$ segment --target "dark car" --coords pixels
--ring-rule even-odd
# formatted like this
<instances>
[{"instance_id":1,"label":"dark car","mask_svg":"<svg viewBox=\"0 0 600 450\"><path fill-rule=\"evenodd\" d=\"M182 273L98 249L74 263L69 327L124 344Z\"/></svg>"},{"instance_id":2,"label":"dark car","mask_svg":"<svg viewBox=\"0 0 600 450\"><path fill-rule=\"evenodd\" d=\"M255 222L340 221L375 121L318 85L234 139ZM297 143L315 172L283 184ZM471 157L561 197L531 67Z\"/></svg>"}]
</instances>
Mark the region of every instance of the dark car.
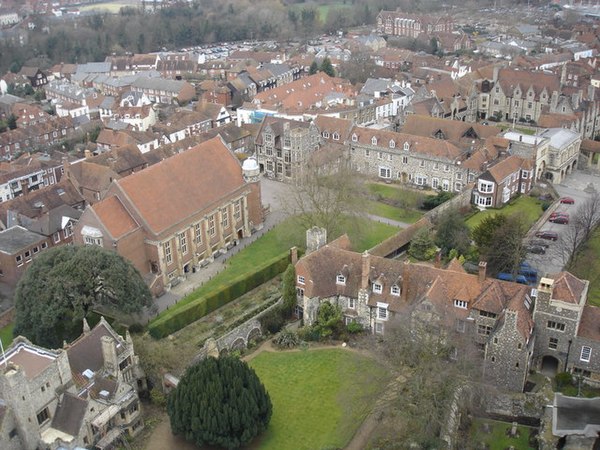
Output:
<instances>
[{"instance_id":1,"label":"dark car","mask_svg":"<svg viewBox=\"0 0 600 450\"><path fill-rule=\"evenodd\" d=\"M540 246L546 248L547 248L551 245L548 242L542 239L532 239L528 241L527 245L530 246Z\"/></svg>"},{"instance_id":2,"label":"dark car","mask_svg":"<svg viewBox=\"0 0 600 450\"><path fill-rule=\"evenodd\" d=\"M568 219L569 219L569 214L564 212L553 212L549 217L549 219L552 219L558 217L564 217Z\"/></svg>"},{"instance_id":3,"label":"dark car","mask_svg":"<svg viewBox=\"0 0 600 450\"><path fill-rule=\"evenodd\" d=\"M539 238L555 241L558 240L558 235L556 232L550 231L539 231L534 235Z\"/></svg>"},{"instance_id":4,"label":"dark car","mask_svg":"<svg viewBox=\"0 0 600 450\"><path fill-rule=\"evenodd\" d=\"M546 247L538 245L529 245L525 248L528 253L537 254L545 254L546 252Z\"/></svg>"},{"instance_id":5,"label":"dark car","mask_svg":"<svg viewBox=\"0 0 600 450\"><path fill-rule=\"evenodd\" d=\"M559 215L561 216L557 216L549 218L549 221L553 223L560 224L568 224L569 222L569 217L567 216Z\"/></svg>"},{"instance_id":6,"label":"dark car","mask_svg":"<svg viewBox=\"0 0 600 450\"><path fill-rule=\"evenodd\" d=\"M560 203L565 204L574 204L575 202L575 200L573 198L569 197L563 197L561 198L560 199Z\"/></svg>"}]
</instances>

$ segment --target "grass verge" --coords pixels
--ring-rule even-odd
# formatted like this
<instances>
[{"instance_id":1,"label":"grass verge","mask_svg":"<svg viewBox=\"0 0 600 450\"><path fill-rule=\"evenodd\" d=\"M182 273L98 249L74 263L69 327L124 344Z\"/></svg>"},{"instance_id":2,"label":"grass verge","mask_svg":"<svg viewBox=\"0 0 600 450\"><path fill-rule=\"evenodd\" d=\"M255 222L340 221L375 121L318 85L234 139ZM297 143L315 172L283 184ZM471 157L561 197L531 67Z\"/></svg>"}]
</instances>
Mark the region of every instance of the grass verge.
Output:
<instances>
[{"instance_id":1,"label":"grass verge","mask_svg":"<svg viewBox=\"0 0 600 450\"><path fill-rule=\"evenodd\" d=\"M411 224L419 220L423 215L423 213L414 210L403 208L398 208L381 202L373 201L368 201L368 207L369 213L377 216Z\"/></svg>"},{"instance_id":2,"label":"grass verge","mask_svg":"<svg viewBox=\"0 0 600 450\"><path fill-rule=\"evenodd\" d=\"M542 206L542 202L536 198L525 196L520 196L510 202L501 209L489 209L478 212L467 219L466 224L472 229L479 225L484 218L496 214L503 214L508 215L519 214L524 218L526 226L529 228L536 222L543 213Z\"/></svg>"},{"instance_id":3,"label":"grass verge","mask_svg":"<svg viewBox=\"0 0 600 450\"><path fill-rule=\"evenodd\" d=\"M588 304L600 307L600 259L597 258L600 253L600 230L596 230L591 239L582 246L578 252L575 262L569 267L569 271L579 278L588 280L590 283L588 294Z\"/></svg>"},{"instance_id":4,"label":"grass verge","mask_svg":"<svg viewBox=\"0 0 600 450\"><path fill-rule=\"evenodd\" d=\"M372 408L375 401L388 382L387 371L372 360L347 350L337 349L291 352L262 352L249 362L266 387L273 403L273 415L268 429L253 448L264 450L310 450L326 448L344 448Z\"/></svg>"},{"instance_id":5,"label":"grass verge","mask_svg":"<svg viewBox=\"0 0 600 450\"><path fill-rule=\"evenodd\" d=\"M0 339L5 349L12 343L13 339L13 333L14 323L12 323L0 329Z\"/></svg>"}]
</instances>

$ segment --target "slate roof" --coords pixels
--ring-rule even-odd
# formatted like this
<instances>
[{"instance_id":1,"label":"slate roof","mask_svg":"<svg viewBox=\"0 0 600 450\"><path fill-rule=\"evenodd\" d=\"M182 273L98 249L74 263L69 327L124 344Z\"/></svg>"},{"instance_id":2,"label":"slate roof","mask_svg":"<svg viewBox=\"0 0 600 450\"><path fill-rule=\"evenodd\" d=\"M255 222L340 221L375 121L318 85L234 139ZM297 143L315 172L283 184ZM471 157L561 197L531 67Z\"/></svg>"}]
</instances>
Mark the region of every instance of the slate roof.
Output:
<instances>
[{"instance_id":1,"label":"slate roof","mask_svg":"<svg viewBox=\"0 0 600 450\"><path fill-rule=\"evenodd\" d=\"M485 139L489 137L498 135L502 130L497 127L446 119L437 118L423 115L407 115L402 130L405 133L434 138L437 132L442 132L446 140L450 141L456 145L463 139L467 139L469 142L475 139ZM466 136L473 133L476 137Z\"/></svg>"},{"instance_id":2,"label":"slate roof","mask_svg":"<svg viewBox=\"0 0 600 450\"><path fill-rule=\"evenodd\" d=\"M71 370L77 374L81 374L87 369L97 373L104 365L101 340L102 336L110 336L118 342L121 340L120 337L106 327L102 320L88 333L82 335L72 343L67 349L67 353Z\"/></svg>"},{"instance_id":3,"label":"slate roof","mask_svg":"<svg viewBox=\"0 0 600 450\"><path fill-rule=\"evenodd\" d=\"M179 223L194 214L218 204L221 199L244 185L240 164L218 137L216 137L199 145L122 179L114 182L149 226L150 230L158 234Z\"/></svg>"},{"instance_id":4,"label":"slate roof","mask_svg":"<svg viewBox=\"0 0 600 450\"><path fill-rule=\"evenodd\" d=\"M52 428L59 430L71 436L78 436L86 410L88 402L66 391L56 410L51 424Z\"/></svg>"},{"instance_id":5,"label":"slate roof","mask_svg":"<svg viewBox=\"0 0 600 450\"><path fill-rule=\"evenodd\" d=\"M31 246L37 243L40 243L46 240L46 237L34 232L28 230L22 226L16 225L0 232L0 252L10 255L14 255L22 250Z\"/></svg>"}]
</instances>

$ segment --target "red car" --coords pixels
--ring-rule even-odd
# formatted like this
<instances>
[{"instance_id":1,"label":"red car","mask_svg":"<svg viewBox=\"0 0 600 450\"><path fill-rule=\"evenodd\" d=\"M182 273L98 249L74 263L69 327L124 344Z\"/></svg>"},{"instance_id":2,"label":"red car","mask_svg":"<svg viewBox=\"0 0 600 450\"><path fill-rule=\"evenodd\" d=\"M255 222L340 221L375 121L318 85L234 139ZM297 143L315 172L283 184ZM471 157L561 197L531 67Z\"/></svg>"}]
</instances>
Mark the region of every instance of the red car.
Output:
<instances>
[{"instance_id":1,"label":"red car","mask_svg":"<svg viewBox=\"0 0 600 450\"><path fill-rule=\"evenodd\" d=\"M549 218L549 222L560 224L568 224L569 222L569 218L561 215L559 216L551 217Z\"/></svg>"},{"instance_id":2,"label":"red car","mask_svg":"<svg viewBox=\"0 0 600 450\"><path fill-rule=\"evenodd\" d=\"M558 240L558 235L556 232L548 231L539 231L534 235L539 238L555 241Z\"/></svg>"},{"instance_id":3,"label":"red car","mask_svg":"<svg viewBox=\"0 0 600 450\"><path fill-rule=\"evenodd\" d=\"M563 197L561 198L560 199L560 203L563 204L574 204L575 202L575 200L573 198L569 197Z\"/></svg>"},{"instance_id":4,"label":"red car","mask_svg":"<svg viewBox=\"0 0 600 450\"><path fill-rule=\"evenodd\" d=\"M567 219L567 220L569 219L569 215L568 213L560 212L554 212L549 216L549 220L551 220L558 217L563 217Z\"/></svg>"}]
</instances>

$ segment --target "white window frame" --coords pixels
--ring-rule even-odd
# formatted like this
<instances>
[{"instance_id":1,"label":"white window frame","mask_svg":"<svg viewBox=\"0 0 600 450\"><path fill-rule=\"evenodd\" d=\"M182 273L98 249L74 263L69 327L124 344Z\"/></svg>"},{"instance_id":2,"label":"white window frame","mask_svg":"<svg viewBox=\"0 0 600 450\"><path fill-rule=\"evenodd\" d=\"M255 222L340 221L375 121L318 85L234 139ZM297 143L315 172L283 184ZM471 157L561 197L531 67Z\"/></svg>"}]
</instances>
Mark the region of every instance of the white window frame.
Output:
<instances>
[{"instance_id":1,"label":"white window frame","mask_svg":"<svg viewBox=\"0 0 600 450\"><path fill-rule=\"evenodd\" d=\"M201 245L202 243L202 224L199 222L195 224L194 228L195 238L195 242L197 245Z\"/></svg>"},{"instance_id":2,"label":"white window frame","mask_svg":"<svg viewBox=\"0 0 600 450\"><path fill-rule=\"evenodd\" d=\"M580 356L580 361L586 362L590 362L591 359L592 347L588 346L582 346Z\"/></svg>"},{"instance_id":3,"label":"white window frame","mask_svg":"<svg viewBox=\"0 0 600 450\"><path fill-rule=\"evenodd\" d=\"M222 225L223 229L225 229L229 227L229 214L227 209L226 208L221 211L222 217Z\"/></svg>"},{"instance_id":4,"label":"white window frame","mask_svg":"<svg viewBox=\"0 0 600 450\"><path fill-rule=\"evenodd\" d=\"M380 178L389 179L391 178L391 169L383 166L380 166L379 169L379 176Z\"/></svg>"},{"instance_id":5,"label":"white window frame","mask_svg":"<svg viewBox=\"0 0 600 450\"><path fill-rule=\"evenodd\" d=\"M468 305L468 303L467 301L455 299L454 302L454 306L461 309L467 309Z\"/></svg>"},{"instance_id":6,"label":"white window frame","mask_svg":"<svg viewBox=\"0 0 600 450\"><path fill-rule=\"evenodd\" d=\"M388 315L389 317L388 311L388 307L389 306L378 303L377 306L377 319L380 320L388 320Z\"/></svg>"},{"instance_id":7,"label":"white window frame","mask_svg":"<svg viewBox=\"0 0 600 450\"><path fill-rule=\"evenodd\" d=\"M298 275L300 276L297 277L297 283L300 284L304 285L305 283L305 278L306 277Z\"/></svg>"},{"instance_id":8,"label":"white window frame","mask_svg":"<svg viewBox=\"0 0 600 450\"><path fill-rule=\"evenodd\" d=\"M372 291L375 293L380 294L383 292L383 287L382 285L378 283L374 283L372 287Z\"/></svg>"},{"instance_id":9,"label":"white window frame","mask_svg":"<svg viewBox=\"0 0 600 450\"><path fill-rule=\"evenodd\" d=\"M373 136L371 140L371 144L375 146L376 146L378 141L377 142L377 137Z\"/></svg>"},{"instance_id":10,"label":"white window frame","mask_svg":"<svg viewBox=\"0 0 600 450\"><path fill-rule=\"evenodd\" d=\"M172 263L173 260L172 255L171 245L170 241L167 241L163 243L163 250L165 257L165 261L167 265Z\"/></svg>"},{"instance_id":11,"label":"white window frame","mask_svg":"<svg viewBox=\"0 0 600 450\"><path fill-rule=\"evenodd\" d=\"M389 141L389 148L395 148L396 145L394 140L393 139Z\"/></svg>"},{"instance_id":12,"label":"white window frame","mask_svg":"<svg viewBox=\"0 0 600 450\"><path fill-rule=\"evenodd\" d=\"M390 287L390 294L394 296L400 296L401 292L400 286L394 285Z\"/></svg>"},{"instance_id":13,"label":"white window frame","mask_svg":"<svg viewBox=\"0 0 600 450\"><path fill-rule=\"evenodd\" d=\"M346 278L344 275L340 274L339 273L336 277L336 284L339 285L345 285L346 283Z\"/></svg>"},{"instance_id":14,"label":"white window frame","mask_svg":"<svg viewBox=\"0 0 600 450\"><path fill-rule=\"evenodd\" d=\"M187 237L185 233L185 232L179 234L179 244L182 255L188 254Z\"/></svg>"},{"instance_id":15,"label":"white window frame","mask_svg":"<svg viewBox=\"0 0 600 450\"><path fill-rule=\"evenodd\" d=\"M216 223L215 214L212 214L212 215L208 217L208 230L210 237L214 237L216 234Z\"/></svg>"}]
</instances>

